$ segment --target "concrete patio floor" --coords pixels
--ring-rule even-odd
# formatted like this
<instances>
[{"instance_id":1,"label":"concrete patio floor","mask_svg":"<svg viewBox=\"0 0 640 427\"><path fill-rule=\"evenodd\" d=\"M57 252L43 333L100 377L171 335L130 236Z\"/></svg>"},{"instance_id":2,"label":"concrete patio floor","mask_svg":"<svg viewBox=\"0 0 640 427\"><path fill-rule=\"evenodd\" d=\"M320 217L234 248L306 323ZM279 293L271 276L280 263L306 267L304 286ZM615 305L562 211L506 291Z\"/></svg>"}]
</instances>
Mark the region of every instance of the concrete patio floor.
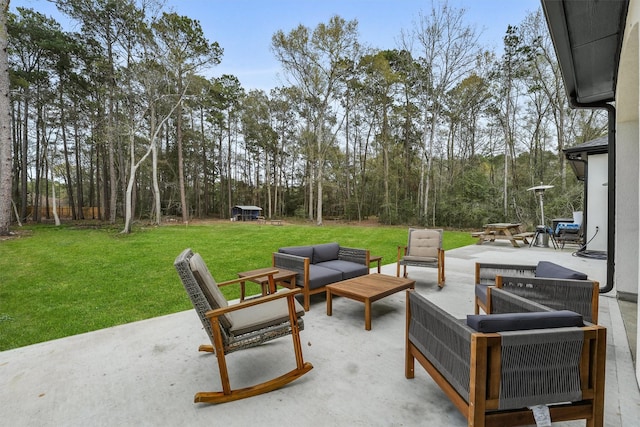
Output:
<instances>
[{"instance_id":1,"label":"concrete patio floor","mask_svg":"<svg viewBox=\"0 0 640 427\"><path fill-rule=\"evenodd\" d=\"M372 310L372 331L364 331L364 308L362 304L343 298L334 298L332 318L327 316L324 296L316 296L305 318L305 329L301 334L305 359L314 365L314 370L284 388L256 397L220 405L193 404L192 399L196 391L212 391L220 388L215 356L197 353L198 345L208 341L197 316L192 310L7 351L0 353L0 424L8 426L174 426L218 425L377 426L466 426L465 420L424 370L417 366L415 379L406 380L404 374L405 292L374 302ZM409 275L417 281L415 289L459 318L473 312L473 275L475 261L532 264L540 260L548 260L586 273L604 286L606 282L606 261L571 256L574 249L520 248L497 242L480 246L474 245L446 252L446 287L438 290L435 269L409 268ZM608 328L605 426L636 426L640 417L640 396L622 314L614 293L600 296L600 323ZM281 374L295 366L290 339L281 339L256 348L232 354L227 358L233 387L243 387ZM626 317L635 320L636 304L625 304ZM395 275L395 264L383 265L383 273ZM585 425L581 421L553 424L562 426Z\"/></svg>"}]
</instances>

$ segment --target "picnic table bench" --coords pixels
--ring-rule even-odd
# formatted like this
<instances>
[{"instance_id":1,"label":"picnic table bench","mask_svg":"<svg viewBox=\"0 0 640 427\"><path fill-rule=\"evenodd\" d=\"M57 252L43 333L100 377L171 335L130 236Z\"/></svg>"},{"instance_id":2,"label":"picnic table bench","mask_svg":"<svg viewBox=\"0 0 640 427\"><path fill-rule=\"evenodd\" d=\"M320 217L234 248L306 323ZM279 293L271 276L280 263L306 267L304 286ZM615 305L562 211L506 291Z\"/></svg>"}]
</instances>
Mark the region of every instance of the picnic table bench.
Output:
<instances>
[{"instance_id":1,"label":"picnic table bench","mask_svg":"<svg viewBox=\"0 0 640 427\"><path fill-rule=\"evenodd\" d=\"M472 237L478 237L478 244L480 245L486 242L493 242L496 240L509 240L514 247L520 247L517 241L521 241L525 244L529 244L528 238L533 237L535 233L531 232L522 232L520 223L492 223L484 225L484 230L470 233Z\"/></svg>"}]
</instances>

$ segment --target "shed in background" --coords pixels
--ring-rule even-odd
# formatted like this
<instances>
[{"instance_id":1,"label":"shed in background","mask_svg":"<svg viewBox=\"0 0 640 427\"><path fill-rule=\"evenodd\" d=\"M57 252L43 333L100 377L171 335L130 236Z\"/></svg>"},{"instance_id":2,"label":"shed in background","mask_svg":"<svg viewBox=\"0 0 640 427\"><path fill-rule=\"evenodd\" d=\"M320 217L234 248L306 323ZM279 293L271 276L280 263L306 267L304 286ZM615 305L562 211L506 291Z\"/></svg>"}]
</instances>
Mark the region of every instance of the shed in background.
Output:
<instances>
[{"instance_id":1,"label":"shed in background","mask_svg":"<svg viewBox=\"0 0 640 427\"><path fill-rule=\"evenodd\" d=\"M262 214L262 208L255 206L241 205L237 205L232 208L232 213L231 217L232 221L250 221L257 220Z\"/></svg>"}]
</instances>

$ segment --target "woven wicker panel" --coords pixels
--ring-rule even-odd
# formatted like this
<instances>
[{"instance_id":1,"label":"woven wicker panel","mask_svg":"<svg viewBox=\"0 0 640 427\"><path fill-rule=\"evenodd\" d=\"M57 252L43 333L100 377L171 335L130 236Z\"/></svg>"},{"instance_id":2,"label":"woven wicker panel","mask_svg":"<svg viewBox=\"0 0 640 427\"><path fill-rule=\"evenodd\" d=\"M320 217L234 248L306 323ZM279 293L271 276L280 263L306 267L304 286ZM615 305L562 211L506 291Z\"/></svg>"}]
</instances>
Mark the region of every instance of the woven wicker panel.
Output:
<instances>
[{"instance_id":1,"label":"woven wicker panel","mask_svg":"<svg viewBox=\"0 0 640 427\"><path fill-rule=\"evenodd\" d=\"M593 296L593 282L589 281L543 278L533 278L503 277L503 289L530 300L556 310L569 310L581 314L587 322L593 322L592 314Z\"/></svg>"},{"instance_id":2,"label":"woven wicker panel","mask_svg":"<svg viewBox=\"0 0 640 427\"><path fill-rule=\"evenodd\" d=\"M271 340L276 339L291 334L291 328L288 322L240 335L234 336L230 336L228 342L225 346L225 354L240 350L257 346ZM299 317L298 322L299 329L302 331L304 328L304 324L303 319Z\"/></svg>"},{"instance_id":3,"label":"woven wicker panel","mask_svg":"<svg viewBox=\"0 0 640 427\"><path fill-rule=\"evenodd\" d=\"M281 253L273 253L274 265L275 268L280 268L296 272L296 286L304 286L304 258L292 255Z\"/></svg>"},{"instance_id":4,"label":"woven wicker panel","mask_svg":"<svg viewBox=\"0 0 640 427\"><path fill-rule=\"evenodd\" d=\"M558 328L541 330L505 332L501 333L502 337L501 381L499 409L512 409L544 404L577 401L582 398L580 383L580 360L583 344L583 332L578 328Z\"/></svg>"},{"instance_id":5,"label":"woven wicker panel","mask_svg":"<svg viewBox=\"0 0 640 427\"><path fill-rule=\"evenodd\" d=\"M491 314L530 312L543 312L554 311L552 308L542 305L517 295L500 288L492 287L490 293L491 305Z\"/></svg>"},{"instance_id":6,"label":"woven wicker panel","mask_svg":"<svg viewBox=\"0 0 640 427\"><path fill-rule=\"evenodd\" d=\"M479 283L492 285L495 284L495 280L496 276L523 277L535 277L536 265L518 265L500 264L480 263L480 270Z\"/></svg>"},{"instance_id":7,"label":"woven wicker panel","mask_svg":"<svg viewBox=\"0 0 640 427\"><path fill-rule=\"evenodd\" d=\"M431 267L436 268L439 266L438 265L437 261L433 262L421 261L416 261L404 258L399 261L400 266L401 265L411 266L424 267Z\"/></svg>"},{"instance_id":8,"label":"woven wicker panel","mask_svg":"<svg viewBox=\"0 0 640 427\"><path fill-rule=\"evenodd\" d=\"M465 325L462 321L454 318L449 314L415 292L410 292L410 300L411 320L409 330L409 339L425 356L447 379L460 395L468 402L469 400L471 344L471 334L473 330Z\"/></svg>"},{"instance_id":9,"label":"woven wicker panel","mask_svg":"<svg viewBox=\"0 0 640 427\"><path fill-rule=\"evenodd\" d=\"M361 264L367 265L366 260L367 250L363 249L352 248L342 247L342 245L339 249L338 258L340 260L348 261L356 263Z\"/></svg>"}]
</instances>

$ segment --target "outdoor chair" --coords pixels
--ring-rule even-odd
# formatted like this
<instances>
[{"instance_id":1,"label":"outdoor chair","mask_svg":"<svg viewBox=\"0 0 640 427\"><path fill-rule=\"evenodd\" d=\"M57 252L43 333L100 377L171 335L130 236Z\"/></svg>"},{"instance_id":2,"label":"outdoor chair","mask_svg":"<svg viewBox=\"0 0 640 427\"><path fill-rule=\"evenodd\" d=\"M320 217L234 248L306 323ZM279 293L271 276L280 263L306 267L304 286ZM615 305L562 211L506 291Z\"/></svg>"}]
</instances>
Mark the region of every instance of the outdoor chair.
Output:
<instances>
[{"instance_id":1,"label":"outdoor chair","mask_svg":"<svg viewBox=\"0 0 640 427\"><path fill-rule=\"evenodd\" d=\"M564 279L586 280L588 275L547 261L541 261L536 265L511 264L489 263L477 262L475 265L475 284L474 313L479 314L480 307L487 314L487 287L496 285L496 276L521 277L536 277Z\"/></svg>"},{"instance_id":2,"label":"outdoor chair","mask_svg":"<svg viewBox=\"0 0 640 427\"><path fill-rule=\"evenodd\" d=\"M557 241L564 247L567 242L582 245L584 230L583 219L583 215L582 211L573 212L573 223L559 222L554 231Z\"/></svg>"},{"instance_id":3,"label":"outdoor chair","mask_svg":"<svg viewBox=\"0 0 640 427\"><path fill-rule=\"evenodd\" d=\"M598 323L599 297L599 285L598 281L588 280L562 279L541 277L518 277L496 276L496 287L504 290L555 310L570 310L582 315L586 322ZM490 306L488 312L492 312Z\"/></svg>"},{"instance_id":4,"label":"outdoor chair","mask_svg":"<svg viewBox=\"0 0 640 427\"><path fill-rule=\"evenodd\" d=\"M445 253L443 247L443 229L418 229L410 228L408 234L408 244L405 246L398 246L397 259L397 269L396 276L400 277L401 266L403 266L403 277L407 278L407 266L426 267L437 268L437 283L441 289L445 283Z\"/></svg>"},{"instance_id":5,"label":"outdoor chair","mask_svg":"<svg viewBox=\"0 0 640 427\"><path fill-rule=\"evenodd\" d=\"M414 378L416 359L466 419L469 426L516 426L536 424L531 407L547 408L552 422L586 419L586 426L603 426L606 360L606 330L603 326L584 324L580 314L565 310L538 309L510 314L469 315L466 320L456 318L413 290L407 292L407 310L405 376L409 379Z\"/></svg>"},{"instance_id":6,"label":"outdoor chair","mask_svg":"<svg viewBox=\"0 0 640 427\"><path fill-rule=\"evenodd\" d=\"M312 364L303 361L299 332L304 326L302 318L304 310L293 296L300 290L284 290L262 297L251 298L239 303L230 305L218 287L220 287L268 275L271 286L275 286L273 276L277 271L216 283L200 255L186 249L176 258L174 265L189 297L213 345L200 345L199 351L216 353L223 391L196 393L194 402L221 403L246 398L274 390L283 386L298 378L313 368ZM289 335L292 335L296 364L296 368L278 377L250 387L238 389L231 388L227 367L226 355L232 352L257 346L271 340Z\"/></svg>"}]
</instances>

